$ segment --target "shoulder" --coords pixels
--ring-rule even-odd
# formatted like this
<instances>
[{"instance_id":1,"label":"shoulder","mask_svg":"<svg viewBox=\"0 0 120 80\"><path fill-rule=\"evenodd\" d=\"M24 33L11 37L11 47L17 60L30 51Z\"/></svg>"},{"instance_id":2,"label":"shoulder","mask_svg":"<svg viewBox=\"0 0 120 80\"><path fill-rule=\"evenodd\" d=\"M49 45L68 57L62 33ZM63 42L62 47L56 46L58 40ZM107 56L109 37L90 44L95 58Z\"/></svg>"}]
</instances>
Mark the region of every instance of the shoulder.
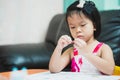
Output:
<instances>
[{"instance_id":1,"label":"shoulder","mask_svg":"<svg viewBox=\"0 0 120 80\"><path fill-rule=\"evenodd\" d=\"M102 49L103 50L111 50L111 48L108 44L104 43L103 42Z\"/></svg>"},{"instance_id":2,"label":"shoulder","mask_svg":"<svg viewBox=\"0 0 120 80\"><path fill-rule=\"evenodd\" d=\"M111 51L111 47L107 44L103 42L99 42L98 40L97 45L97 47L101 48L101 50L103 50L110 49Z\"/></svg>"},{"instance_id":3,"label":"shoulder","mask_svg":"<svg viewBox=\"0 0 120 80\"><path fill-rule=\"evenodd\" d=\"M113 53L111 47L109 45L104 43L101 48L101 50L102 56L109 55L113 55Z\"/></svg>"}]
</instances>

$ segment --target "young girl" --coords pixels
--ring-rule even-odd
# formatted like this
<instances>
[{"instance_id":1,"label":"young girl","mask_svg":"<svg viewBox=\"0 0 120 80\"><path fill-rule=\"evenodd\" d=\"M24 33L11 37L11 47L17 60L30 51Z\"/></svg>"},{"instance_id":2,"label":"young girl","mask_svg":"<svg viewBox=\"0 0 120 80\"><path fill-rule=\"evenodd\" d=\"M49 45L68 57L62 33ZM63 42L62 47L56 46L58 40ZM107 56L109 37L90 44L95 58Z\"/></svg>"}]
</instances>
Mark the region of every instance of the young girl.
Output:
<instances>
[{"instance_id":1,"label":"young girl","mask_svg":"<svg viewBox=\"0 0 120 80\"><path fill-rule=\"evenodd\" d=\"M79 72L85 74L102 74L100 73L111 75L113 72L115 64L114 63L113 54L111 49L107 44L97 41L96 39L99 35L101 30L101 26L100 17L99 13L95 5L92 1L84 1L78 2L80 1L76 1L68 7L66 15L66 20L70 30L71 34L74 39L73 41L70 36L66 35L61 36L55 49L52 55L50 60L49 67L50 72L59 72L62 70L71 62L71 71L74 72ZM73 44L73 47L69 48L65 51L62 53L63 48L64 48L70 44Z\"/></svg>"}]
</instances>

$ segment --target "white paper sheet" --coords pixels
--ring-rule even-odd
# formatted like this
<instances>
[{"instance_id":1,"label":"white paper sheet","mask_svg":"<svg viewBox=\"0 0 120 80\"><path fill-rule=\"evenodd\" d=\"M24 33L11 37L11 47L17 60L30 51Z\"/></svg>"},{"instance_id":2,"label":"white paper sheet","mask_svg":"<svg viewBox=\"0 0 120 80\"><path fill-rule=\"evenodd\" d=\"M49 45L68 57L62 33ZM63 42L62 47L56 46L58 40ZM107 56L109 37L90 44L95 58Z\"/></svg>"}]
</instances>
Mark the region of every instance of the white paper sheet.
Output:
<instances>
[{"instance_id":1,"label":"white paper sheet","mask_svg":"<svg viewBox=\"0 0 120 80\"><path fill-rule=\"evenodd\" d=\"M63 72L51 74L50 72L42 72L44 73L39 73L27 76L24 80L120 80L120 76L110 76L102 75L88 74L87 75L74 72Z\"/></svg>"}]
</instances>

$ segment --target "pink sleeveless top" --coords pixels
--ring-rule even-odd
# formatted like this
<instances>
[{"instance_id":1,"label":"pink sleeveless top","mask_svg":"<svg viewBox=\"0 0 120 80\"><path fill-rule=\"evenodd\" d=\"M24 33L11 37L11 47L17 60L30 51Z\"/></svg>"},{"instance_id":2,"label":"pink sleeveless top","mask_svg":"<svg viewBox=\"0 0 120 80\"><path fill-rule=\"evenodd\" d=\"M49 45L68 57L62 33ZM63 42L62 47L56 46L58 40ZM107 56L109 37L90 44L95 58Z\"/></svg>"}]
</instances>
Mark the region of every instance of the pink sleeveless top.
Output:
<instances>
[{"instance_id":1,"label":"pink sleeveless top","mask_svg":"<svg viewBox=\"0 0 120 80\"><path fill-rule=\"evenodd\" d=\"M94 65L89 62L84 56L80 55L78 55L78 52L75 48L73 54L74 55L71 61L71 71L74 72L78 72L83 73L87 74L85 73L90 74L92 73L93 74L101 74ZM100 48L103 44L104 43L98 43L94 50L93 51L93 55L97 55L96 54Z\"/></svg>"}]
</instances>

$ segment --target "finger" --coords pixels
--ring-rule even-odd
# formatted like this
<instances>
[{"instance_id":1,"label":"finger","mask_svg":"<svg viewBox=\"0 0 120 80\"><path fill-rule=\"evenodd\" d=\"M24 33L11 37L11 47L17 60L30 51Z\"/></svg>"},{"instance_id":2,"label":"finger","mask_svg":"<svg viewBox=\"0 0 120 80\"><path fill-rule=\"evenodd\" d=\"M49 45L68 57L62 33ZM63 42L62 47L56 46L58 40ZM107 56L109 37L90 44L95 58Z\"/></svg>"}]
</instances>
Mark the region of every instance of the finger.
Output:
<instances>
[{"instance_id":1,"label":"finger","mask_svg":"<svg viewBox=\"0 0 120 80\"><path fill-rule=\"evenodd\" d=\"M78 47L82 47L86 46L86 42L80 39L76 38L74 41L74 45Z\"/></svg>"},{"instance_id":2,"label":"finger","mask_svg":"<svg viewBox=\"0 0 120 80\"><path fill-rule=\"evenodd\" d=\"M86 42L84 40L77 38L76 37L76 42L81 44L82 45L86 45Z\"/></svg>"},{"instance_id":3,"label":"finger","mask_svg":"<svg viewBox=\"0 0 120 80\"><path fill-rule=\"evenodd\" d=\"M68 37L65 35L61 36L61 37L59 41L59 43L61 43L64 47L70 44L72 42L70 41L69 41Z\"/></svg>"},{"instance_id":4,"label":"finger","mask_svg":"<svg viewBox=\"0 0 120 80\"><path fill-rule=\"evenodd\" d=\"M75 47L73 48L79 48L84 47L79 43L78 45L75 41L73 46Z\"/></svg>"},{"instance_id":5,"label":"finger","mask_svg":"<svg viewBox=\"0 0 120 80\"><path fill-rule=\"evenodd\" d=\"M64 40L66 40L70 45L72 42L72 40L70 36L66 35L63 36Z\"/></svg>"}]
</instances>

